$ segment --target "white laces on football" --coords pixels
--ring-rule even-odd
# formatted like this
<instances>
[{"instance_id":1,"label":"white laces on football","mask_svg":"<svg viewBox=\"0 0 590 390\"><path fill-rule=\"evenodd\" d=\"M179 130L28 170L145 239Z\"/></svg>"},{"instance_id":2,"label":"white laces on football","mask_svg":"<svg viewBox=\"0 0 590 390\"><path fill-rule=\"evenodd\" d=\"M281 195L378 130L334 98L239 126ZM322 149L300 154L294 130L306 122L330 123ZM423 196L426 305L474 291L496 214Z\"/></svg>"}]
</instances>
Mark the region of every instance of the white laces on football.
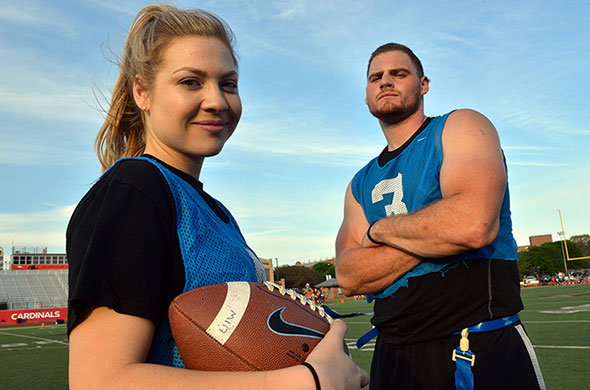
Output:
<instances>
[{"instance_id":1,"label":"white laces on football","mask_svg":"<svg viewBox=\"0 0 590 390\"><path fill-rule=\"evenodd\" d=\"M304 296L298 293L291 289L287 289L284 287L275 283L269 281L265 281L264 283L270 291L274 291L276 287L281 295L288 295L294 300L300 299L298 300L304 305L308 304L313 311L317 311L319 315L327 319L330 325L333 321L332 317L326 313L323 307L316 305L313 301L308 299Z\"/></svg>"}]
</instances>

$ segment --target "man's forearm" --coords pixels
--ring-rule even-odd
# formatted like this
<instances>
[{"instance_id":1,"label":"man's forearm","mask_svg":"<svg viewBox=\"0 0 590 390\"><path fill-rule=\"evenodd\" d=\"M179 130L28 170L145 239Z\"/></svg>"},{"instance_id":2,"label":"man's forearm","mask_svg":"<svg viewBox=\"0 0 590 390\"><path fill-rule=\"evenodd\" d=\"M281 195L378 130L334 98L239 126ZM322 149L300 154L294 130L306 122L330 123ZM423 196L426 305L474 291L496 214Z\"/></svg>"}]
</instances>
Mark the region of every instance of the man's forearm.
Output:
<instances>
[{"instance_id":1,"label":"man's forearm","mask_svg":"<svg viewBox=\"0 0 590 390\"><path fill-rule=\"evenodd\" d=\"M494 240L498 230L499 222L497 214L495 219L478 211L468 212L463 205L461 196L457 196L448 199L444 199L423 209L411 214L383 218L373 225L370 232L372 238L389 246L407 251L423 257L444 257L483 247Z\"/></svg>"},{"instance_id":2,"label":"man's forearm","mask_svg":"<svg viewBox=\"0 0 590 390\"><path fill-rule=\"evenodd\" d=\"M343 292L346 296L380 292L390 285L401 276L413 268L420 263L420 258L394 248L386 246L378 246L367 248L351 248L340 252L336 258L336 275L339 285Z\"/></svg>"}]
</instances>

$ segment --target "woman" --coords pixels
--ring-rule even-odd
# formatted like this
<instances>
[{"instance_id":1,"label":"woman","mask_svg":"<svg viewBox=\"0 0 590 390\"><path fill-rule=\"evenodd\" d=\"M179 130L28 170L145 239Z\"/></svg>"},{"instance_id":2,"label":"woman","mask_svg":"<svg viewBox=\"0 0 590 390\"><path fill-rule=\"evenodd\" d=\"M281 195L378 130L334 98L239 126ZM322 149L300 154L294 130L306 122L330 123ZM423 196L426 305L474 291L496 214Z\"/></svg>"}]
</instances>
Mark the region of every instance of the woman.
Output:
<instances>
[{"instance_id":1,"label":"woman","mask_svg":"<svg viewBox=\"0 0 590 390\"><path fill-rule=\"evenodd\" d=\"M346 326L336 321L330 331L306 360L311 365L264 372L204 372L184 369L171 335L167 318L167 309L172 299L184 291L204 285L234 280L261 281L266 277L259 260L247 245L229 211L204 191L199 179L204 158L218 154L237 126L241 113L241 103L238 92L238 69L229 28L213 15L202 11L181 11L170 5L152 5L142 9L135 18L127 38L108 114L97 138L97 152L105 173L79 203L67 229L67 248L70 265L69 323L70 351L69 381L71 389L136 388L140 389L285 388L309 389L318 388L310 371L316 370L322 389L356 389L367 384L368 376L343 351L342 345Z\"/></svg>"}]
</instances>

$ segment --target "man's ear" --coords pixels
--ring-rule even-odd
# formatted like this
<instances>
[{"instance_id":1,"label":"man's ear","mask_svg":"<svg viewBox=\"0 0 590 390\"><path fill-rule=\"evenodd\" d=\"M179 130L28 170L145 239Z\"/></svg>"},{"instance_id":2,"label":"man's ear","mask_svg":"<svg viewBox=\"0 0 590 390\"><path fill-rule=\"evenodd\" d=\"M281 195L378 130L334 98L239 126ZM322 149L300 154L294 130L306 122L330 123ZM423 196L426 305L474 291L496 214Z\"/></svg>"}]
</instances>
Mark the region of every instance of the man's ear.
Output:
<instances>
[{"instance_id":1,"label":"man's ear","mask_svg":"<svg viewBox=\"0 0 590 390\"><path fill-rule=\"evenodd\" d=\"M150 103L149 99L149 95L146 82L144 78L139 73L135 77L133 85L133 94L135 102L141 111L149 111Z\"/></svg>"},{"instance_id":2,"label":"man's ear","mask_svg":"<svg viewBox=\"0 0 590 390\"><path fill-rule=\"evenodd\" d=\"M421 82L421 94L424 95L429 91L429 79L427 76L423 76Z\"/></svg>"}]
</instances>

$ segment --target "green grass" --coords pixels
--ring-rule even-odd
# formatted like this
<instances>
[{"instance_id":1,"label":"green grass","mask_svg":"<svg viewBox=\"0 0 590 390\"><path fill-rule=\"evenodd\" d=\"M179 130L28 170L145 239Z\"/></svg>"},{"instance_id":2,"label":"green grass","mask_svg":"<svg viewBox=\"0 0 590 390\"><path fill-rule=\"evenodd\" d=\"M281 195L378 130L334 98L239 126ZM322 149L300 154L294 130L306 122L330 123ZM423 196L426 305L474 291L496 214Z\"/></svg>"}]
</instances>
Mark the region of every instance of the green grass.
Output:
<instances>
[{"instance_id":1,"label":"green grass","mask_svg":"<svg viewBox=\"0 0 590 390\"><path fill-rule=\"evenodd\" d=\"M536 352L548 389L590 389L590 378L588 374L590 370L590 284L570 286L552 286L523 289L521 293L525 307L521 313L521 317ZM0 387L4 390L67 389L67 368L68 356L66 330L65 325L50 325L43 327L0 328ZM369 372L372 356L372 342L359 351L353 346L357 338L372 328L369 315L344 319L348 326L347 341L354 360L363 368ZM365 313L373 311L372 306L364 301L329 302L330 307L341 313L361 312Z\"/></svg>"},{"instance_id":2,"label":"green grass","mask_svg":"<svg viewBox=\"0 0 590 390\"><path fill-rule=\"evenodd\" d=\"M43 327L0 328L0 368L1 388L6 390L67 389L67 371L68 349L65 325L51 325Z\"/></svg>"},{"instance_id":3,"label":"green grass","mask_svg":"<svg viewBox=\"0 0 590 390\"><path fill-rule=\"evenodd\" d=\"M520 314L523 323L533 345L543 373L547 389L590 389L590 321L590 284L566 286L551 286L521 289L521 295L525 308ZM361 351L352 346L358 337L371 329L370 317L363 316L344 320L349 328L346 338L354 360L362 368L369 372L374 342L367 344ZM372 306L362 301L344 301L344 303L338 302L330 303L330 307L341 313L372 311Z\"/></svg>"}]
</instances>

